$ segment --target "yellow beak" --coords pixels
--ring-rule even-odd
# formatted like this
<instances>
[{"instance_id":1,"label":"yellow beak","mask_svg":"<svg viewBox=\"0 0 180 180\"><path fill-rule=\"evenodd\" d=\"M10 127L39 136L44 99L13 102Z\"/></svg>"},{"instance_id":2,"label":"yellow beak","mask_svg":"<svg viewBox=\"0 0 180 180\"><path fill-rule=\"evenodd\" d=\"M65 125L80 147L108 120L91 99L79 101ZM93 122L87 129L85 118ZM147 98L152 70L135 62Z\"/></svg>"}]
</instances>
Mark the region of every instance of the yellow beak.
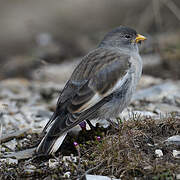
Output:
<instances>
[{"instance_id":1,"label":"yellow beak","mask_svg":"<svg viewBox=\"0 0 180 180\"><path fill-rule=\"evenodd\" d=\"M136 43L140 42L138 41L143 41L147 39L145 36L138 34L137 35L137 36L135 40Z\"/></svg>"}]
</instances>

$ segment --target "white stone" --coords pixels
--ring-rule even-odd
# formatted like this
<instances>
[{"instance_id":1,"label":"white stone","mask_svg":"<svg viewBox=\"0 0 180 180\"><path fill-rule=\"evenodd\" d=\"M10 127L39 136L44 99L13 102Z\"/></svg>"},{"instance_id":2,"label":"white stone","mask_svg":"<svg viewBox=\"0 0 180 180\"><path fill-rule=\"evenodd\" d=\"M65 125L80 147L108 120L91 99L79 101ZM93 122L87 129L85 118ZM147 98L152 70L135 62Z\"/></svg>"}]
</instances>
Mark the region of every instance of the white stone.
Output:
<instances>
[{"instance_id":1,"label":"white stone","mask_svg":"<svg viewBox=\"0 0 180 180\"><path fill-rule=\"evenodd\" d=\"M54 168L58 166L57 165L60 163L55 159L49 159L49 160L48 164L50 168Z\"/></svg>"},{"instance_id":2,"label":"white stone","mask_svg":"<svg viewBox=\"0 0 180 180\"><path fill-rule=\"evenodd\" d=\"M180 174L177 174L176 177L177 180L180 180Z\"/></svg>"},{"instance_id":3,"label":"white stone","mask_svg":"<svg viewBox=\"0 0 180 180\"><path fill-rule=\"evenodd\" d=\"M1 146L0 147L0 152L5 152L6 150L6 148Z\"/></svg>"},{"instance_id":4,"label":"white stone","mask_svg":"<svg viewBox=\"0 0 180 180\"><path fill-rule=\"evenodd\" d=\"M32 157L36 148L31 148L29 149L28 149L16 152L11 152L3 155L3 157L10 158L14 157L19 160L23 159L27 159Z\"/></svg>"},{"instance_id":5,"label":"white stone","mask_svg":"<svg viewBox=\"0 0 180 180\"><path fill-rule=\"evenodd\" d=\"M173 151L173 156L176 158L180 158L180 151L174 150Z\"/></svg>"},{"instance_id":6,"label":"white stone","mask_svg":"<svg viewBox=\"0 0 180 180\"><path fill-rule=\"evenodd\" d=\"M33 165L30 164L24 167L24 171L30 173L34 172L36 169L37 168Z\"/></svg>"},{"instance_id":7,"label":"white stone","mask_svg":"<svg viewBox=\"0 0 180 180\"><path fill-rule=\"evenodd\" d=\"M77 161L77 157L75 156L63 156L63 161L66 161L64 162L69 161L76 163Z\"/></svg>"},{"instance_id":8,"label":"white stone","mask_svg":"<svg viewBox=\"0 0 180 180\"><path fill-rule=\"evenodd\" d=\"M105 176L95 175L91 175L87 174L86 176L86 180L119 180L121 179L116 179Z\"/></svg>"},{"instance_id":9,"label":"white stone","mask_svg":"<svg viewBox=\"0 0 180 180\"><path fill-rule=\"evenodd\" d=\"M153 147L155 145L153 144L147 143L148 146Z\"/></svg>"},{"instance_id":10,"label":"white stone","mask_svg":"<svg viewBox=\"0 0 180 180\"><path fill-rule=\"evenodd\" d=\"M180 145L180 135L176 135L174 136L169 137L167 140L164 141L168 143Z\"/></svg>"},{"instance_id":11,"label":"white stone","mask_svg":"<svg viewBox=\"0 0 180 180\"><path fill-rule=\"evenodd\" d=\"M163 153L161 149L157 149L156 148L155 153L157 157L162 157L163 155Z\"/></svg>"},{"instance_id":12,"label":"white stone","mask_svg":"<svg viewBox=\"0 0 180 180\"><path fill-rule=\"evenodd\" d=\"M13 140L6 142L5 145L6 146L10 149L14 151L16 147L17 143L16 139L13 139Z\"/></svg>"},{"instance_id":13,"label":"white stone","mask_svg":"<svg viewBox=\"0 0 180 180\"><path fill-rule=\"evenodd\" d=\"M63 176L63 177L68 178L70 178L71 172L67 171L69 172L65 172Z\"/></svg>"},{"instance_id":14,"label":"white stone","mask_svg":"<svg viewBox=\"0 0 180 180\"><path fill-rule=\"evenodd\" d=\"M18 160L17 159L7 158L2 158L4 159L0 159L1 164L3 162L5 162L9 164L18 164Z\"/></svg>"},{"instance_id":15,"label":"white stone","mask_svg":"<svg viewBox=\"0 0 180 180\"><path fill-rule=\"evenodd\" d=\"M150 165L146 166L145 165L144 170L151 170L152 168L152 166Z\"/></svg>"}]
</instances>

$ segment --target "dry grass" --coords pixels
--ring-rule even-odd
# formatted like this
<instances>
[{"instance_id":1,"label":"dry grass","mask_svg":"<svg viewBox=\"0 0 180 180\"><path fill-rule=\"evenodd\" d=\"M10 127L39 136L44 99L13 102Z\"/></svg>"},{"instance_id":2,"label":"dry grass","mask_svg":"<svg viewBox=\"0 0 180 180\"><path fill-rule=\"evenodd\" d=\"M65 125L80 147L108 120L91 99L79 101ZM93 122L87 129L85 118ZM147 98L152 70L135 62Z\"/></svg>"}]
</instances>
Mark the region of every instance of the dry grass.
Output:
<instances>
[{"instance_id":1,"label":"dry grass","mask_svg":"<svg viewBox=\"0 0 180 180\"><path fill-rule=\"evenodd\" d=\"M124 123L120 126L119 130L104 137L101 143L99 143L91 148L91 153L89 153L89 157L85 152L84 157L91 160L96 162L96 164L103 161L105 163L99 169L94 172L97 174L107 175L118 178L129 178L138 177L145 178L159 177L165 175L173 178L176 171L180 172L180 168L178 166L179 161L172 157L172 152L173 148L178 148L180 147L168 146L162 141L168 137L180 133L180 119L174 117L170 117L158 121L151 119L137 120L135 119ZM161 158L157 158L155 154L155 149L161 149L165 155Z\"/></svg>"},{"instance_id":2,"label":"dry grass","mask_svg":"<svg viewBox=\"0 0 180 180\"><path fill-rule=\"evenodd\" d=\"M62 157L62 150L59 156L57 153L59 164L54 168L49 168L47 164L47 160L39 159L35 161L30 160L29 163L34 165L36 168L35 172L31 173L24 173L22 168L26 162L22 161L17 165L2 164L0 167L1 178L6 179L10 178L10 176L17 178L27 178L31 179L35 178L42 179L48 176L48 177L56 179L63 178L63 174L69 170L71 173L71 179L82 178L85 173L106 175L112 177L126 179L132 179L136 177L140 179L175 179L175 174L180 173L180 160L173 157L172 152L174 149L179 150L180 148L178 145L167 145L163 142L169 137L180 133L180 120L178 117L172 116L159 120L155 120L151 118L138 117L134 116L132 119L123 123L120 121L118 130L110 129L106 131L98 127L94 133L89 131L80 133L80 136L73 140L69 136L69 142L64 147L68 146L68 152L77 155L77 149L74 148L72 144L75 139L79 143L81 158L81 163L77 162L68 162L68 165L63 162ZM163 157L157 157L155 153L155 149L161 149L163 153ZM98 135L102 136L100 142L94 137ZM9 173L8 169L10 168L14 170Z\"/></svg>"}]
</instances>

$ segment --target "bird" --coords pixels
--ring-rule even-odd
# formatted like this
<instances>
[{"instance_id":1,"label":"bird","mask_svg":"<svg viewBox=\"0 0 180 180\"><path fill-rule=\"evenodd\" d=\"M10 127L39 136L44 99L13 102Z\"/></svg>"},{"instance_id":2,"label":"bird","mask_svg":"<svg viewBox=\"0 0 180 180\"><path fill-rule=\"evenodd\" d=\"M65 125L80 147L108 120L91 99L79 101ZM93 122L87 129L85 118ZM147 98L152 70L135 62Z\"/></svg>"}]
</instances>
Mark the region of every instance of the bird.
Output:
<instances>
[{"instance_id":1,"label":"bird","mask_svg":"<svg viewBox=\"0 0 180 180\"><path fill-rule=\"evenodd\" d=\"M35 151L36 154L41 155L50 155L55 153L60 147L69 131L74 127L84 121L90 121L94 119L106 119L112 123L113 118L117 118L120 113L129 105L130 101L142 74L142 60L139 53L138 44L147 39L146 37L137 33L134 29L124 26L119 26L107 33L97 47L82 58L80 62L75 69L61 92L57 101L56 110L45 126L42 132L43 136Z\"/></svg>"}]
</instances>

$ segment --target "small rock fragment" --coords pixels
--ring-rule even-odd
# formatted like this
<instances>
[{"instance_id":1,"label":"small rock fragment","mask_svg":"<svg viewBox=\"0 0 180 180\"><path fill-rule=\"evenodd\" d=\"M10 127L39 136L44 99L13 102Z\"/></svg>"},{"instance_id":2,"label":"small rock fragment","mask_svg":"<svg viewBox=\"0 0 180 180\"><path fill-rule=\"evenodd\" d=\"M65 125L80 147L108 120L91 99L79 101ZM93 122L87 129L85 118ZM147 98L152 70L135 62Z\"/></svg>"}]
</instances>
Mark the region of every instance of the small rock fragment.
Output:
<instances>
[{"instance_id":1,"label":"small rock fragment","mask_svg":"<svg viewBox=\"0 0 180 180\"><path fill-rule=\"evenodd\" d=\"M58 166L57 165L60 163L55 159L49 159L49 160L48 164L50 168L54 168Z\"/></svg>"},{"instance_id":2,"label":"small rock fragment","mask_svg":"<svg viewBox=\"0 0 180 180\"><path fill-rule=\"evenodd\" d=\"M10 134L6 134L1 137L0 136L0 141L1 143L6 142L14 138L17 138L23 136L21 135L25 135L23 134L29 131L29 128L28 128L18 131L15 132Z\"/></svg>"},{"instance_id":3,"label":"small rock fragment","mask_svg":"<svg viewBox=\"0 0 180 180\"><path fill-rule=\"evenodd\" d=\"M144 170L151 170L153 167L150 165L146 166L145 165Z\"/></svg>"},{"instance_id":4,"label":"small rock fragment","mask_svg":"<svg viewBox=\"0 0 180 180\"><path fill-rule=\"evenodd\" d=\"M5 152L6 150L6 148L1 146L0 145L0 150L1 152Z\"/></svg>"},{"instance_id":5,"label":"small rock fragment","mask_svg":"<svg viewBox=\"0 0 180 180\"><path fill-rule=\"evenodd\" d=\"M15 158L19 160L31 158L33 155L36 148L30 148L32 149L28 149L21 151L10 153L3 155L3 157L7 157L5 158L11 157Z\"/></svg>"},{"instance_id":6,"label":"small rock fragment","mask_svg":"<svg viewBox=\"0 0 180 180\"><path fill-rule=\"evenodd\" d=\"M180 174L177 174L176 177L177 180L180 180Z\"/></svg>"},{"instance_id":7,"label":"small rock fragment","mask_svg":"<svg viewBox=\"0 0 180 180\"><path fill-rule=\"evenodd\" d=\"M180 145L180 135L176 135L174 136L169 137L167 140L164 141L168 144L171 144Z\"/></svg>"},{"instance_id":8,"label":"small rock fragment","mask_svg":"<svg viewBox=\"0 0 180 180\"><path fill-rule=\"evenodd\" d=\"M31 139L32 137L29 133L27 136L27 139Z\"/></svg>"},{"instance_id":9,"label":"small rock fragment","mask_svg":"<svg viewBox=\"0 0 180 180\"><path fill-rule=\"evenodd\" d=\"M77 162L77 157L75 156L63 156L63 161L71 161L75 163Z\"/></svg>"},{"instance_id":10,"label":"small rock fragment","mask_svg":"<svg viewBox=\"0 0 180 180\"><path fill-rule=\"evenodd\" d=\"M70 178L71 173L72 172L68 171L64 173L63 177L66 178Z\"/></svg>"},{"instance_id":11,"label":"small rock fragment","mask_svg":"<svg viewBox=\"0 0 180 180\"><path fill-rule=\"evenodd\" d=\"M163 155L163 153L161 149L157 149L156 148L155 153L157 157L162 157Z\"/></svg>"},{"instance_id":12,"label":"small rock fragment","mask_svg":"<svg viewBox=\"0 0 180 180\"><path fill-rule=\"evenodd\" d=\"M84 179L89 180L119 180L121 179L116 179L105 176L96 175L92 175L86 174L86 178Z\"/></svg>"},{"instance_id":13,"label":"small rock fragment","mask_svg":"<svg viewBox=\"0 0 180 180\"><path fill-rule=\"evenodd\" d=\"M24 166L24 172L29 173L33 173L36 169L37 168L33 165L29 164L26 166Z\"/></svg>"},{"instance_id":14,"label":"small rock fragment","mask_svg":"<svg viewBox=\"0 0 180 180\"><path fill-rule=\"evenodd\" d=\"M18 160L17 159L7 158L2 158L4 159L0 159L1 164L3 162L10 164L18 164Z\"/></svg>"},{"instance_id":15,"label":"small rock fragment","mask_svg":"<svg viewBox=\"0 0 180 180\"><path fill-rule=\"evenodd\" d=\"M174 150L173 151L173 156L176 158L180 158L180 151Z\"/></svg>"},{"instance_id":16,"label":"small rock fragment","mask_svg":"<svg viewBox=\"0 0 180 180\"><path fill-rule=\"evenodd\" d=\"M6 146L13 151L15 150L17 143L16 139L12 139L14 140L9 141L4 144Z\"/></svg>"},{"instance_id":17,"label":"small rock fragment","mask_svg":"<svg viewBox=\"0 0 180 180\"><path fill-rule=\"evenodd\" d=\"M76 157L72 155L70 156L63 156L63 158L64 164L67 168L71 162L76 163L77 161L77 157Z\"/></svg>"}]
</instances>

